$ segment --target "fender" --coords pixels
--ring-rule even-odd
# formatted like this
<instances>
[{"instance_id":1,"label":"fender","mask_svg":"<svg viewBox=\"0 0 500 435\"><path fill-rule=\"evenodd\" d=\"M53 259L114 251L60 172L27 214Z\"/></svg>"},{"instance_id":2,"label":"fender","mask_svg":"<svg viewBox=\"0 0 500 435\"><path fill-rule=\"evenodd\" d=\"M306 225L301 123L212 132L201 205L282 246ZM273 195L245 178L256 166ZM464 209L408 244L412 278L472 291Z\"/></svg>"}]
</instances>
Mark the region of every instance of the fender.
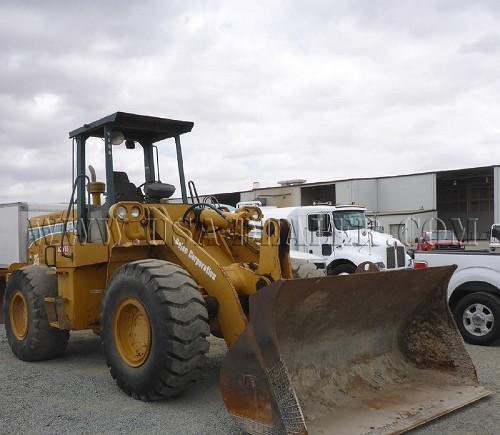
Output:
<instances>
[{"instance_id":1,"label":"fender","mask_svg":"<svg viewBox=\"0 0 500 435\"><path fill-rule=\"evenodd\" d=\"M365 251L359 252L359 247L342 246L344 247L335 247L332 255L328 257L327 262L327 266L335 261L346 260L352 263L356 266L366 261L370 261L374 263L379 263L381 262L385 264L385 260L379 255L373 252L369 254L369 253Z\"/></svg>"},{"instance_id":2,"label":"fender","mask_svg":"<svg viewBox=\"0 0 500 435\"><path fill-rule=\"evenodd\" d=\"M454 291L460 286L469 282L484 282L498 289L500 285L500 272L490 268L486 267L475 266L458 270L453 274L448 286L448 299L450 299ZM500 290L497 291L500 295Z\"/></svg>"}]
</instances>

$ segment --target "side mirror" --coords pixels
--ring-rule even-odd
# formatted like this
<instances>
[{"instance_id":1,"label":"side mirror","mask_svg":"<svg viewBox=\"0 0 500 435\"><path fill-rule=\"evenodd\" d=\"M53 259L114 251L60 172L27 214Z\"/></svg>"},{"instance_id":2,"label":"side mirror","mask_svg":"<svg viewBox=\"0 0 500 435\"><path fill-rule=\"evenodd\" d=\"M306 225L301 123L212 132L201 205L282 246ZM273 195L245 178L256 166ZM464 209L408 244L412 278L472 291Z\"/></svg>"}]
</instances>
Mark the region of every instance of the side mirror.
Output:
<instances>
[{"instance_id":1,"label":"side mirror","mask_svg":"<svg viewBox=\"0 0 500 435\"><path fill-rule=\"evenodd\" d=\"M417 236L415 239L415 243L419 243L419 239Z\"/></svg>"}]
</instances>

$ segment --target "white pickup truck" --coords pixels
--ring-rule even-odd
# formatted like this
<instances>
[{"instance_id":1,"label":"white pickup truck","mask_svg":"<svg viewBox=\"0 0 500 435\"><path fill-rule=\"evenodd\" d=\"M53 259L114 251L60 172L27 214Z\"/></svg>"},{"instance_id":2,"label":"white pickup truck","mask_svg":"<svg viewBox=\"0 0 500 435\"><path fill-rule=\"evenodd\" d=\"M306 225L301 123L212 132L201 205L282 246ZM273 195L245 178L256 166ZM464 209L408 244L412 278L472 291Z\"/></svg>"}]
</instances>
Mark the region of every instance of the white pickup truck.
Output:
<instances>
[{"instance_id":1,"label":"white pickup truck","mask_svg":"<svg viewBox=\"0 0 500 435\"><path fill-rule=\"evenodd\" d=\"M473 344L484 345L493 344L500 340L500 251L500 224L496 224L491 227L490 244L490 249L483 251L430 251L426 252L420 251L415 251L414 260L416 264L424 264L430 267L456 264L457 268L448 284L448 302L458 327L466 341Z\"/></svg>"},{"instance_id":2,"label":"white pickup truck","mask_svg":"<svg viewBox=\"0 0 500 435\"><path fill-rule=\"evenodd\" d=\"M367 226L366 208L357 206L341 206L318 205L312 206L279 208L273 207L261 207L265 219L270 218L287 219L291 226L290 246L292 259L300 253L304 255L314 255L320 259L320 263L325 264L328 275L346 274L353 273L359 264L368 261L376 264L381 270L392 269L398 269L412 267L412 261L403 244L389 235L370 230Z\"/></svg>"}]
</instances>

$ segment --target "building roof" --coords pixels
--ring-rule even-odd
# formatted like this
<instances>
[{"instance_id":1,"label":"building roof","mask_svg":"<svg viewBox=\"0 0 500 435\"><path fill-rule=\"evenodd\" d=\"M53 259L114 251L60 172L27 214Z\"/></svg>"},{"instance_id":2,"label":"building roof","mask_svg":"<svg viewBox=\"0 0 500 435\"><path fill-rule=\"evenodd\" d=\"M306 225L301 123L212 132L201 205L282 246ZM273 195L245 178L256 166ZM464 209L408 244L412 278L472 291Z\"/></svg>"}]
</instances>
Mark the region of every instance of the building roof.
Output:
<instances>
[{"instance_id":1,"label":"building roof","mask_svg":"<svg viewBox=\"0 0 500 435\"><path fill-rule=\"evenodd\" d=\"M365 180L390 179L391 178L405 177L421 175L435 174L442 175L456 175L452 173L463 171L467 171L487 169L493 168L500 165L492 165L488 166L484 166L467 168L462 168L442 170L419 172L407 174L401 174L367 177L347 178L325 181L310 182L297 185L286 185L284 186L278 185L248 189L240 192L248 192L273 189L286 189L298 187L302 188L305 187L310 187L326 185L337 183L350 181Z\"/></svg>"}]
</instances>

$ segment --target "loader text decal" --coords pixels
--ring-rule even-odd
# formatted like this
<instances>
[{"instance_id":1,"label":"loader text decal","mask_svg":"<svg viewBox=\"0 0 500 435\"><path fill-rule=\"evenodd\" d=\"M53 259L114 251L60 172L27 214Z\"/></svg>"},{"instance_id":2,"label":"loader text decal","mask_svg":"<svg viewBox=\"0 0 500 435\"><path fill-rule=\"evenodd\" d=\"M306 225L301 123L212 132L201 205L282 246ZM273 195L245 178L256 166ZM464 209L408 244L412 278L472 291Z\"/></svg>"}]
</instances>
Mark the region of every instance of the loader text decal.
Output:
<instances>
[{"instance_id":1,"label":"loader text decal","mask_svg":"<svg viewBox=\"0 0 500 435\"><path fill-rule=\"evenodd\" d=\"M200 269L210 278L215 281L217 276L210 267L197 257L194 252L186 247L182 241L178 238L174 236L174 244L180 252L187 256L194 264L194 265Z\"/></svg>"},{"instance_id":2,"label":"loader text decal","mask_svg":"<svg viewBox=\"0 0 500 435\"><path fill-rule=\"evenodd\" d=\"M58 234L62 234L64 231L64 223L57 223L41 226L37 226L35 227L31 226L31 222L28 221L28 246L30 246L37 241L50 236L54 236ZM73 221L67 221L66 232L68 234L76 232L76 227Z\"/></svg>"}]
</instances>

